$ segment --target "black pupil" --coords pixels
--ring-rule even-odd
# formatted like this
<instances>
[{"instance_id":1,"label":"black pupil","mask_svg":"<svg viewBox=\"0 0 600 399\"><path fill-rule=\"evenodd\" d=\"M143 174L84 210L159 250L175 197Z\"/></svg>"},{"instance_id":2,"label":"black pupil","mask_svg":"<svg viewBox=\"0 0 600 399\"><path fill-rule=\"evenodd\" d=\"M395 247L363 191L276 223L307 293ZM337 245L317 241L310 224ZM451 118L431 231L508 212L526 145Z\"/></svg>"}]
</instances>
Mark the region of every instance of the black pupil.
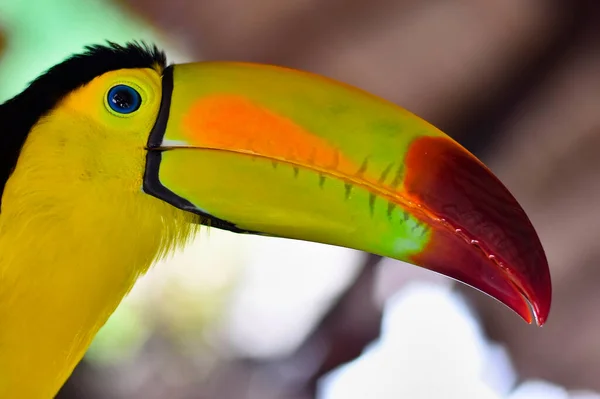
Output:
<instances>
[{"instance_id":1,"label":"black pupil","mask_svg":"<svg viewBox=\"0 0 600 399\"><path fill-rule=\"evenodd\" d=\"M122 89L115 92L112 97L112 102L118 107L122 109L126 109L130 108L133 104L135 100L133 94L128 90Z\"/></svg>"}]
</instances>

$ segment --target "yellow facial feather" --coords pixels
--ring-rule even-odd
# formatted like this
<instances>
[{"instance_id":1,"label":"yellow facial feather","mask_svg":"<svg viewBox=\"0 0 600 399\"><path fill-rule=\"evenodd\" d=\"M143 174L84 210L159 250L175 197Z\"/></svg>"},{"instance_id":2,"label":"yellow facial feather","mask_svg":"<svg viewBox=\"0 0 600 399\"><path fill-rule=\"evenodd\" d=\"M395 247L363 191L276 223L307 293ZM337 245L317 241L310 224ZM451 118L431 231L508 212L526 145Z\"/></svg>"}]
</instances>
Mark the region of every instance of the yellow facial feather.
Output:
<instances>
[{"instance_id":1,"label":"yellow facial feather","mask_svg":"<svg viewBox=\"0 0 600 399\"><path fill-rule=\"evenodd\" d=\"M85 352L94 336L141 274L145 273L153 261L186 242L196 230L195 217L142 192L146 141L157 115L161 97L160 69L128 69L106 73L70 94L53 110L36 124L28 136L14 172L6 184L0 216L0 398L45 398L54 396ZM112 86L124 83L133 87L141 94L142 106L130 115L117 114L108 107L107 94Z\"/></svg>"}]
</instances>

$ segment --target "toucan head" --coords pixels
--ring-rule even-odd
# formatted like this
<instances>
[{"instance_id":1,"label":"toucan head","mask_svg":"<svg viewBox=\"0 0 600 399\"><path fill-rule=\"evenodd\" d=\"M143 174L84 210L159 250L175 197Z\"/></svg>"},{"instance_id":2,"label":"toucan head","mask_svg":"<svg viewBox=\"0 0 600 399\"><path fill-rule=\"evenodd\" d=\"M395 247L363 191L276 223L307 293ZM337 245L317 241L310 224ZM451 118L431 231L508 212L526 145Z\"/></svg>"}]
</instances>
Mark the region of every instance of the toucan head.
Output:
<instances>
[{"instance_id":1,"label":"toucan head","mask_svg":"<svg viewBox=\"0 0 600 399\"><path fill-rule=\"evenodd\" d=\"M22 160L20 154L38 154L38 160L23 174L54 169L65 186L87 186L117 199L125 193L185 213L193 221L234 232L304 240L356 249L408 262L461 281L488 294L508 306L528 322L545 323L551 304L551 282L546 256L532 224L514 197L486 166L455 141L424 120L394 104L350 86L317 75L281 67L235 62L202 62L167 66L164 54L156 48L138 44L89 47L84 54L71 57L34 81L24 92L2 106L3 120L10 120L0 151L0 192Z\"/></svg>"}]
</instances>

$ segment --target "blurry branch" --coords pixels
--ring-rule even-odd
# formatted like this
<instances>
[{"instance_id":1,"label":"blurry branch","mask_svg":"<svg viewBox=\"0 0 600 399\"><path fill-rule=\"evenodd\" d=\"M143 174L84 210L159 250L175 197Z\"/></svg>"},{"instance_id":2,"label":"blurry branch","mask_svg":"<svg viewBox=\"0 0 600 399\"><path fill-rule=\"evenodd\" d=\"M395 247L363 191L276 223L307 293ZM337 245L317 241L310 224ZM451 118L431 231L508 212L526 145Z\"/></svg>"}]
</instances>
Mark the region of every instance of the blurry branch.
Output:
<instances>
[{"instance_id":1,"label":"blurry branch","mask_svg":"<svg viewBox=\"0 0 600 399\"><path fill-rule=\"evenodd\" d=\"M103 399L106 397L98 388L98 380L102 377L100 373L84 359L78 365L69 379L59 392L55 399Z\"/></svg>"},{"instance_id":2,"label":"blurry branch","mask_svg":"<svg viewBox=\"0 0 600 399\"><path fill-rule=\"evenodd\" d=\"M366 259L363 268L353 283L326 314L300 347L288 358L266 364L264 368L275 376L275 380L287 380L287 388L290 395L295 395L299 397L314 397L319 379L342 364L349 362L360 356L366 346L377 338L380 332L381 311L375 302L374 291L378 263L382 259L378 256L365 254Z\"/></svg>"}]
</instances>

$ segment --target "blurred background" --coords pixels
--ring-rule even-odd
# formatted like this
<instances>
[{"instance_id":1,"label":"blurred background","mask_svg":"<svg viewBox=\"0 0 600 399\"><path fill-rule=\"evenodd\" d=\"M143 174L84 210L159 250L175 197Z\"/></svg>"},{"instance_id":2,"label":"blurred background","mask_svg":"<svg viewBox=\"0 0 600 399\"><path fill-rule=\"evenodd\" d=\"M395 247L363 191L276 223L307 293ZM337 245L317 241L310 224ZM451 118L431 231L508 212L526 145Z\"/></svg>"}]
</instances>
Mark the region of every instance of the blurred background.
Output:
<instances>
[{"instance_id":1,"label":"blurred background","mask_svg":"<svg viewBox=\"0 0 600 399\"><path fill-rule=\"evenodd\" d=\"M324 245L242 236L216 230L203 230L192 247L153 268L129 295L95 340L92 347L61 392L59 398L281 399L430 398L600 398L600 372L600 143L600 3L593 0L0 0L0 102L14 95L42 71L90 43L142 39L162 45L173 62L200 60L240 60L271 63L309 70L356 85L399 104L436 125L480 157L503 180L529 214L547 252L553 277L554 301L548 324L542 328L527 325L503 306L480 293L406 264Z\"/></svg>"}]
</instances>

